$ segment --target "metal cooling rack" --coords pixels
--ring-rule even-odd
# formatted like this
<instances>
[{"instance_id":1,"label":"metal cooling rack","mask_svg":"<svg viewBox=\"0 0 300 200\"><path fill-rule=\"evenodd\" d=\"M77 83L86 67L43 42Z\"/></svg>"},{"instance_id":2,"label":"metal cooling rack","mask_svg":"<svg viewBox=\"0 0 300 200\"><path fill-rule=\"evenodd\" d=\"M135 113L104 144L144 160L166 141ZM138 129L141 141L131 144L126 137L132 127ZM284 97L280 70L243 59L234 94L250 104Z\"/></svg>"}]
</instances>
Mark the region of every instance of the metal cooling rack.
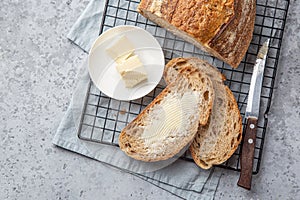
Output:
<instances>
[{"instance_id":1,"label":"metal cooling rack","mask_svg":"<svg viewBox=\"0 0 300 200\"><path fill-rule=\"evenodd\" d=\"M179 38L159 27L136 12L139 1L129 0L107 0L106 4L100 33L119 25L134 25L143 28L154 35L164 50L166 62L177 56L188 57L192 56L202 58L218 68L227 78L226 83L233 92L239 106L243 118L244 116L247 99L253 67L259 48L267 38L271 38L271 42L267 60L265 70L261 99L261 105L255 151L253 174L258 173L262 157L263 148L268 120L267 115L270 107L282 39L288 10L289 4L289 0L257 0L257 10L254 34L251 44L245 57L237 69L233 69L226 64L212 57ZM126 124L131 121L163 90L164 86L162 85L157 86L151 93L140 99L128 102L114 100L106 96L102 93L90 82L87 93L78 131L78 138L85 140L110 145L118 146L118 138L119 134ZM239 160L242 143L232 157L226 162L218 166L240 172L240 165ZM182 158L189 161L192 160L188 152ZM246 125L244 120L243 125Z\"/></svg>"}]
</instances>

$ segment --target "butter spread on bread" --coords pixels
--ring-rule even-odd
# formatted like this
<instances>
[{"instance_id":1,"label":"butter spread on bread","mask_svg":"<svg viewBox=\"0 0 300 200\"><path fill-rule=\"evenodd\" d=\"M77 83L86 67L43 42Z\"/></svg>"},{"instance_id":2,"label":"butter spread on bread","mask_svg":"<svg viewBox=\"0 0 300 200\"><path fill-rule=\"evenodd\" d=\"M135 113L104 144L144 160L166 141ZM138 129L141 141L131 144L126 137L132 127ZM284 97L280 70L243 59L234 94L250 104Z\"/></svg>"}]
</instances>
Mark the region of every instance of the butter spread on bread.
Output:
<instances>
[{"instance_id":1,"label":"butter spread on bread","mask_svg":"<svg viewBox=\"0 0 300 200\"><path fill-rule=\"evenodd\" d=\"M174 156L178 153L192 141L198 129L199 125L205 125L208 121L214 100L214 92L211 80L203 73L197 69L185 68L181 72L176 81L168 85L142 112L121 131L119 138L119 146L127 155L138 160L151 162L165 160Z\"/></svg>"},{"instance_id":2,"label":"butter spread on bread","mask_svg":"<svg viewBox=\"0 0 300 200\"><path fill-rule=\"evenodd\" d=\"M186 93L181 96L179 95L175 95L168 97L168 101L164 101L160 103L157 107L157 109L153 110L153 117L150 121L149 126L145 127L145 129L141 137L145 139L145 144L150 145L154 143L158 140L163 140L166 134L171 130L175 132L183 132L185 128L184 125L189 123L187 116L189 116L194 113L195 106L197 103L196 99L196 95L192 92L190 93Z\"/></svg>"}]
</instances>

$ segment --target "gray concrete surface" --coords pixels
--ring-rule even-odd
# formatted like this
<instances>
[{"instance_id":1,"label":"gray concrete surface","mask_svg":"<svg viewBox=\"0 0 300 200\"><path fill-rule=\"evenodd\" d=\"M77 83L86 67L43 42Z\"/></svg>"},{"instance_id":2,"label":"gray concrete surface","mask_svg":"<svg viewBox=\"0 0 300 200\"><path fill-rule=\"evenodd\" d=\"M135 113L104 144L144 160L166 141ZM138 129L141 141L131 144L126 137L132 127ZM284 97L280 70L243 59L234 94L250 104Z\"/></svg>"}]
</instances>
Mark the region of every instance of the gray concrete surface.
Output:
<instances>
[{"instance_id":1,"label":"gray concrete surface","mask_svg":"<svg viewBox=\"0 0 300 200\"><path fill-rule=\"evenodd\" d=\"M135 177L73 153L54 147L51 142L57 127L68 105L75 83L76 74L87 55L66 39L66 34L88 2L87 0L66 0L62 1L54 0L50 1L32 0L23 1L15 0L0 1L0 150L0 199L178 199L170 194L154 186ZM281 56L273 101L269 117L269 126L266 138L263 160L260 173L253 178L253 187L252 191L246 191L236 186L239 173L224 171L215 199L299 199L300 193L299 183L300 179L300 144L299 140L300 120L300 27L300 3L294 0L291 4L284 37Z\"/></svg>"}]
</instances>

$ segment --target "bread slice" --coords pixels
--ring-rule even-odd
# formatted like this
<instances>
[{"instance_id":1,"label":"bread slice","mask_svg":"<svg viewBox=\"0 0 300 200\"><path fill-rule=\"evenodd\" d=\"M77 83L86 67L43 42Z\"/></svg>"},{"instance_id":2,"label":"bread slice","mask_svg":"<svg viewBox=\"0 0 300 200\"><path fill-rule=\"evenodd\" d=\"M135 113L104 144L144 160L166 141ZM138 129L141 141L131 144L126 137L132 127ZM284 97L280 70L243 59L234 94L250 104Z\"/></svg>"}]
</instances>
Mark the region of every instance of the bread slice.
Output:
<instances>
[{"instance_id":1,"label":"bread slice","mask_svg":"<svg viewBox=\"0 0 300 200\"><path fill-rule=\"evenodd\" d=\"M187 67L180 71L180 74L175 81L167 86L141 113L123 129L119 137L119 146L127 155L135 159L150 162L165 160L174 156L182 149L186 146L193 140L198 129L199 123L204 126L209 118L214 100L214 92L211 80L206 75L195 68Z\"/></svg>"},{"instance_id":2,"label":"bread slice","mask_svg":"<svg viewBox=\"0 0 300 200\"><path fill-rule=\"evenodd\" d=\"M231 91L227 86L223 84L225 77L220 73L218 69L206 62L197 58L177 58L170 61L166 66L164 74L164 78L167 83L172 83L184 68L196 68L208 75L212 81L215 92L215 97L211 114L209 121L205 126L200 126L196 135L190 147L191 154L196 164L202 168L207 169L215 165L225 162L236 150L242 138L242 120L237 103Z\"/></svg>"},{"instance_id":3,"label":"bread slice","mask_svg":"<svg viewBox=\"0 0 300 200\"><path fill-rule=\"evenodd\" d=\"M175 0L171 1L167 0L141 0L137 10L144 16L155 23L196 46L201 49L220 59L235 68L239 65L245 54L251 41L253 33L256 9L256 0L227 0L223 1L217 0L213 0L209 1L205 0Z\"/></svg>"}]
</instances>

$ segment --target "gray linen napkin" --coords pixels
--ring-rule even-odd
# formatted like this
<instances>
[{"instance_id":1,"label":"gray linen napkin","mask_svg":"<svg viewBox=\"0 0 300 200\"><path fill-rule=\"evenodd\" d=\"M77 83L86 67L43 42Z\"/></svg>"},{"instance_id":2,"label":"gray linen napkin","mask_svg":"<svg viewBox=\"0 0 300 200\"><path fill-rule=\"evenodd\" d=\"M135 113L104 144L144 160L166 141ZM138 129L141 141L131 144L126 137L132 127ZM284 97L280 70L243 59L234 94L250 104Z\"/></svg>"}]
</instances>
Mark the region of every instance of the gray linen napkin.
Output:
<instances>
[{"instance_id":1,"label":"gray linen napkin","mask_svg":"<svg viewBox=\"0 0 300 200\"><path fill-rule=\"evenodd\" d=\"M186 199L213 199L214 195L216 191L221 174L220 170L202 170L193 163L179 160L167 167L153 172L146 172L140 169L140 163L128 158L119 148L107 145L98 144L81 140L77 136L77 129L86 91L90 80L87 70L87 62L82 66L82 72L79 73L78 84L68 109L61 123L53 140L54 144L61 147L78 153L126 171L167 191L179 197ZM91 0L87 7L72 28L67 37L85 51L88 52L94 40L98 36L101 18L103 13L104 3L102 0Z\"/></svg>"}]
</instances>

